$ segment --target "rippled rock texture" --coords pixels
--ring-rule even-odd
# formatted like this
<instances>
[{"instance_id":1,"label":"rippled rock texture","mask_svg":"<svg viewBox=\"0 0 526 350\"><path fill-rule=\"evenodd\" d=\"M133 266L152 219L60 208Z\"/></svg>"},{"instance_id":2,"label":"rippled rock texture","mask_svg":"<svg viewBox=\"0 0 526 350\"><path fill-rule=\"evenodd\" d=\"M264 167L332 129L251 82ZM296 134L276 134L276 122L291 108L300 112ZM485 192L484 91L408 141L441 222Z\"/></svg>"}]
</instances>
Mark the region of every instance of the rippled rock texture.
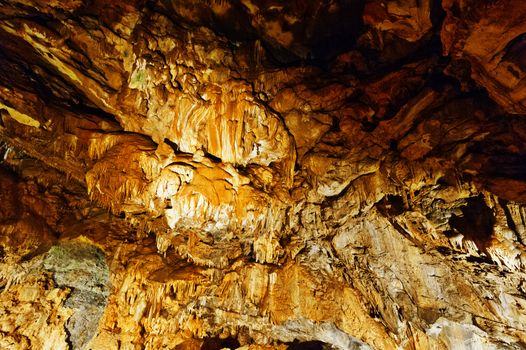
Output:
<instances>
[{"instance_id":1,"label":"rippled rock texture","mask_svg":"<svg viewBox=\"0 0 526 350\"><path fill-rule=\"evenodd\" d=\"M0 349L523 349L526 345L526 102L526 5L521 1L353 1L185 0L83 1L0 0Z\"/></svg>"}]
</instances>

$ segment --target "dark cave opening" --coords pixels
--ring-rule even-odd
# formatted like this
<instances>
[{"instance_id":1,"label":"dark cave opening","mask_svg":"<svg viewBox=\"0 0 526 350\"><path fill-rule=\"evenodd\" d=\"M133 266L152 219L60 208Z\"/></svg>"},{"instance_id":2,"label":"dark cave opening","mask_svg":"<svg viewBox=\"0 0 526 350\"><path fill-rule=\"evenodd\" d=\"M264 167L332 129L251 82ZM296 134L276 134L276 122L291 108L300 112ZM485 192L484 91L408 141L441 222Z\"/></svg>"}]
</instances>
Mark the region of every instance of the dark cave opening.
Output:
<instances>
[{"instance_id":1,"label":"dark cave opening","mask_svg":"<svg viewBox=\"0 0 526 350\"><path fill-rule=\"evenodd\" d=\"M461 234L467 239L474 241L479 249L483 250L489 242L493 233L493 227L495 223L495 218L492 209L486 204L482 195L478 195L480 196L468 198L465 205L461 209L462 215L457 215L453 214L449 221L451 228Z\"/></svg>"},{"instance_id":2,"label":"dark cave opening","mask_svg":"<svg viewBox=\"0 0 526 350\"><path fill-rule=\"evenodd\" d=\"M399 195L386 195L376 205L381 214L386 217L391 217L399 215L405 211L405 205L403 197Z\"/></svg>"}]
</instances>

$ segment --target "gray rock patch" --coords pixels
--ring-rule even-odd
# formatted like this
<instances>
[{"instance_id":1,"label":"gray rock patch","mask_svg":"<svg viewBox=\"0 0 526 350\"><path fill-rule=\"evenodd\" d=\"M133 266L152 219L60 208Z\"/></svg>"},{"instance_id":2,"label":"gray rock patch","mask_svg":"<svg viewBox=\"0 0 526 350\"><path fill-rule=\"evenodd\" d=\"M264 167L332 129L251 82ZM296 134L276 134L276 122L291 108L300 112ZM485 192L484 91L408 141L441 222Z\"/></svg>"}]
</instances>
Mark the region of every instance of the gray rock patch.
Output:
<instances>
[{"instance_id":1,"label":"gray rock patch","mask_svg":"<svg viewBox=\"0 0 526 350\"><path fill-rule=\"evenodd\" d=\"M100 319L104 312L109 294L109 272L103 252L98 248L87 243L74 241L54 246L49 250L44 261L44 267L52 272L56 283L61 287L69 287L72 291L64 305L69 308L73 309L73 313L66 324L66 329L72 349L83 350L96 333Z\"/></svg>"}]
</instances>

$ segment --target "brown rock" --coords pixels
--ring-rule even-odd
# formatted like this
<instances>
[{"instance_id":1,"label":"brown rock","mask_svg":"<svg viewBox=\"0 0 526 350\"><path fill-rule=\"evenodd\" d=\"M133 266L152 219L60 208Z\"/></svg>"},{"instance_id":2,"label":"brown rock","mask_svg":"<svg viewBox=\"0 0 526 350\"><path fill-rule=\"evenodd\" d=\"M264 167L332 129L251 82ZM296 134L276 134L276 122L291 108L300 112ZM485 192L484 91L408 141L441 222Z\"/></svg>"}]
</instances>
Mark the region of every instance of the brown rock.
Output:
<instances>
[{"instance_id":1,"label":"brown rock","mask_svg":"<svg viewBox=\"0 0 526 350\"><path fill-rule=\"evenodd\" d=\"M16 1L0 1L0 348L13 349L337 349L448 349L461 347L521 349L526 343L525 254L526 230L526 131L523 83L525 11L519 1L479 4L472 1L315 1L311 2L247 1Z\"/></svg>"},{"instance_id":2,"label":"brown rock","mask_svg":"<svg viewBox=\"0 0 526 350\"><path fill-rule=\"evenodd\" d=\"M472 79L485 88L492 97L510 113L524 114L526 110L524 77L525 77L524 43L526 30L526 11L521 1L498 1L482 5L472 1L463 2L453 1L443 1L443 6L447 14L442 29L441 35L445 54L450 55L455 59L465 59L470 63Z\"/></svg>"}]
</instances>

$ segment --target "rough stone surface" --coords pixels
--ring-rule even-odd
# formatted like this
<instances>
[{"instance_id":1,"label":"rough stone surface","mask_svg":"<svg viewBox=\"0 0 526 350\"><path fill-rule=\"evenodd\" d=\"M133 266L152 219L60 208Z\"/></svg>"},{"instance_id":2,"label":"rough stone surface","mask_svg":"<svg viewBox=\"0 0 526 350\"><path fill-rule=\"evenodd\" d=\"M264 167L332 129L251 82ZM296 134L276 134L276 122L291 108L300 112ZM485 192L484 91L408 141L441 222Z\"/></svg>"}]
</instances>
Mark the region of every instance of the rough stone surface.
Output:
<instances>
[{"instance_id":1,"label":"rough stone surface","mask_svg":"<svg viewBox=\"0 0 526 350\"><path fill-rule=\"evenodd\" d=\"M97 332L99 321L105 309L109 292L109 274L103 253L96 247L86 243L73 241L60 245L52 246L47 253L43 265L44 269L52 271L54 281L59 287L70 289L70 293L63 306L72 309L73 313L66 323L66 329L69 336L68 341L74 349L84 349L86 345Z\"/></svg>"},{"instance_id":2,"label":"rough stone surface","mask_svg":"<svg viewBox=\"0 0 526 350\"><path fill-rule=\"evenodd\" d=\"M526 6L520 1L425 0L421 1L298 1L228 0L86 1L0 0L0 348L5 349L384 349L521 349L526 347L526 137L525 70Z\"/></svg>"}]
</instances>

